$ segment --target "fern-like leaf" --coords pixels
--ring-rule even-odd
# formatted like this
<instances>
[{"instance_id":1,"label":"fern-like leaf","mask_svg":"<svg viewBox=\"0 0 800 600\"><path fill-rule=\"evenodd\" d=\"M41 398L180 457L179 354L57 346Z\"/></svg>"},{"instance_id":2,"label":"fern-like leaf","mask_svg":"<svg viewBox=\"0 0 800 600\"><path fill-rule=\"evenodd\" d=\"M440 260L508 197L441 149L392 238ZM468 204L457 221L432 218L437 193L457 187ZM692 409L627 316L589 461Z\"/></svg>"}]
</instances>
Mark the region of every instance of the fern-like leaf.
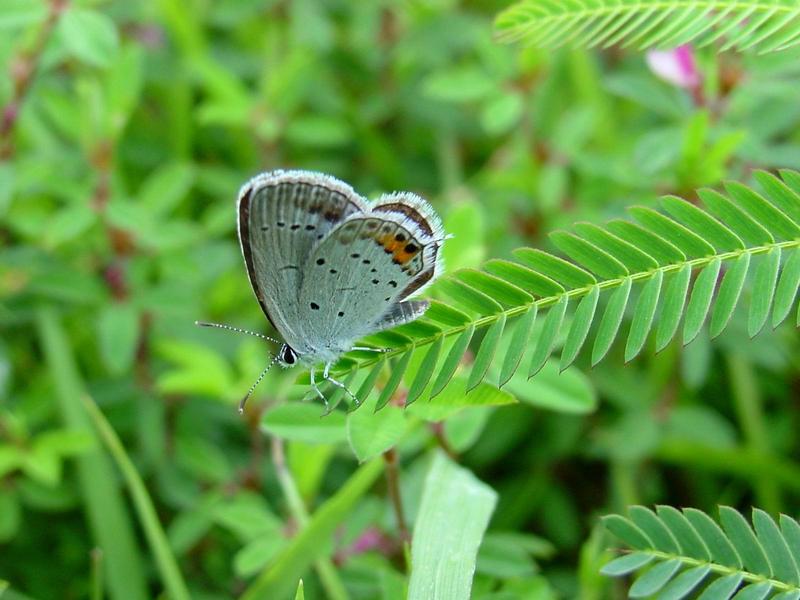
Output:
<instances>
[{"instance_id":1,"label":"fern-like leaf","mask_svg":"<svg viewBox=\"0 0 800 600\"><path fill-rule=\"evenodd\" d=\"M410 393L408 401L435 397L450 383L468 349L475 352L465 392L485 381L501 385L509 381L521 365L528 364L528 376L534 376L544 365L560 339L565 340L560 359L561 369L571 366L586 346L593 365L602 360L626 327L622 324L629 304L634 308L625 346L625 361L633 360L642 350L655 327L655 349L663 349L679 332L684 344L692 341L710 319L712 336L720 335L743 299L749 299L748 331L755 336L769 319L774 327L791 315L800 288L800 174L784 170L779 178L763 171L756 174L762 193L740 184L726 184L727 195L706 189L699 192L705 208L671 196L662 199L663 212L645 206L629 209L634 220L615 220L604 226L578 224L573 232L553 232L552 239L571 261L530 247L514 251L517 261L489 260L483 270L465 269L443 277L432 289L436 299L421 320L373 336L366 341L393 349L386 354L352 353L337 364L336 373L346 378L367 367L373 368L356 393L363 400L376 382L382 364L394 366L377 405L381 408L404 380Z\"/></svg>"},{"instance_id":2,"label":"fern-like leaf","mask_svg":"<svg viewBox=\"0 0 800 600\"><path fill-rule=\"evenodd\" d=\"M750 50L763 53L785 49L800 44L800 5L793 0L522 0L499 14L495 22L499 37L503 41L522 41L540 47L555 47L565 45L576 47L606 47L616 44L641 48L657 47L666 48L692 42L701 47L720 41L719 50Z\"/></svg>"},{"instance_id":3,"label":"fern-like leaf","mask_svg":"<svg viewBox=\"0 0 800 600\"><path fill-rule=\"evenodd\" d=\"M628 516L612 515L604 517L606 528L624 543L629 551L605 565L601 571L610 577L639 573L629 590L629 597L634 598L653 595L674 600L693 598L728 600L738 591L737 598L799 599L800 595L800 523L783 514L777 523L763 510L753 509L752 525L734 508L720 506L720 524L699 510L688 508L681 511L669 506L658 506L655 512L643 506L629 507Z\"/></svg>"}]
</instances>

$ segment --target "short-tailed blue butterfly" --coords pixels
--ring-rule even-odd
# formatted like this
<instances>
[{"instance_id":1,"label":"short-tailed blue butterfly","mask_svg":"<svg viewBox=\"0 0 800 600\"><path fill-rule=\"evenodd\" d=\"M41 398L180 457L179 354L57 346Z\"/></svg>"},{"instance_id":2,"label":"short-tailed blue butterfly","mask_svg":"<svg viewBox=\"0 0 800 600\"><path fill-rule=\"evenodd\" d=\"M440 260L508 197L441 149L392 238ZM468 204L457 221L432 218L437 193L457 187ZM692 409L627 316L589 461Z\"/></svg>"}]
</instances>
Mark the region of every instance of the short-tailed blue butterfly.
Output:
<instances>
[{"instance_id":1,"label":"short-tailed blue butterfly","mask_svg":"<svg viewBox=\"0 0 800 600\"><path fill-rule=\"evenodd\" d=\"M439 217L427 201L409 191L386 194L370 203L342 181L325 174L301 170L277 171L259 174L241 187L237 204L238 234L249 280L263 312L283 341L226 325L198 322L202 326L218 327L260 337L283 344L240 403L240 410L275 361L289 367L299 362L310 367L311 386L327 405L327 401L316 382L316 366L323 364L322 379L346 390L357 404L358 400L344 385L330 376L330 368L342 354L351 350L382 350L353 346L357 339L415 320L428 309L428 301L410 299L434 281L443 269L439 251L446 237Z\"/></svg>"}]
</instances>

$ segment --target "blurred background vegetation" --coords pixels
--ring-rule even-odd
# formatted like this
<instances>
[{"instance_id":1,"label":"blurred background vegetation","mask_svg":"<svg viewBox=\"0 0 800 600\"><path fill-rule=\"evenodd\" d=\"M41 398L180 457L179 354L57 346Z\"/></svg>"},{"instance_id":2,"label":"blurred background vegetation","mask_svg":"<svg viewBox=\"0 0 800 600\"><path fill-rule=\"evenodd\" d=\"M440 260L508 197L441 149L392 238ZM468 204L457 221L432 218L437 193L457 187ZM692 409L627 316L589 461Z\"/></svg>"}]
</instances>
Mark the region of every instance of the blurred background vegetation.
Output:
<instances>
[{"instance_id":1,"label":"blurred background vegetation","mask_svg":"<svg viewBox=\"0 0 800 600\"><path fill-rule=\"evenodd\" d=\"M598 515L638 502L712 509L719 503L799 514L800 347L791 324L749 339L739 316L714 343L704 334L684 349L678 342L624 366L619 347L601 365L512 386L503 406L464 408L444 421L389 411L380 425L390 443L359 439L358 429L377 426L340 411L320 421L321 406L285 402L304 395L294 372L271 371L241 418L234 407L268 359L269 348L257 340L194 328L195 319L214 320L264 332L266 324L247 281L235 233L234 200L240 184L259 171L288 166L330 172L369 197L384 191L411 190L431 199L455 237L445 248L447 271L474 266L524 245L552 250L545 233L581 220L599 223L668 192L693 199L694 189L730 178L748 182L751 169L800 168L800 51L758 56L695 51L694 82L669 81L646 54L617 48L602 51L538 50L495 43L491 23L507 2L250 0L0 0L0 509L0 579L9 582L8 598L82 598L104 587L112 598L149 598L181 579L152 548L171 551L193 598L236 598L263 571L304 576L307 597L402 598L407 567L401 542L415 522L428 470L442 449L497 493L497 504L480 548L473 598L621 598L623 588L598 576L608 543L596 526ZM345 489L349 505L332 516L333 544L320 536L315 566L286 552L290 540L323 503ZM84 408L87 396L97 403L120 438L132 469L116 469ZM150 521L130 501L125 488L137 473L154 508ZM399 526L393 508L397 481L407 523ZM155 516L168 538L153 544Z\"/></svg>"}]
</instances>

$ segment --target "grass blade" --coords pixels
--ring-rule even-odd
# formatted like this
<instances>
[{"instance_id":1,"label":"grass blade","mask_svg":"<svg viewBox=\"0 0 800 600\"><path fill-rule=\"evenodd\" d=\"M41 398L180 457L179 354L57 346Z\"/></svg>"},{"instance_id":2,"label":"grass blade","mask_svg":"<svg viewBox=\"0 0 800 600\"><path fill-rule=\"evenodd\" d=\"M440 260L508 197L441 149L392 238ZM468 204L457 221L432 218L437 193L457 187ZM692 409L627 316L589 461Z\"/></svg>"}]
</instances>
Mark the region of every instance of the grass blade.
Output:
<instances>
[{"instance_id":1,"label":"grass blade","mask_svg":"<svg viewBox=\"0 0 800 600\"><path fill-rule=\"evenodd\" d=\"M137 547L130 517L121 494L114 484L115 478L112 467L106 455L101 453L99 440L97 450L82 455L76 459L78 479L93 539L103 552L106 571L105 579L112 598L116 600L143 600L149 597L140 557ZM64 421L70 429L88 432L94 437L94 432L81 402L85 390L65 333L54 310L50 308L41 308L35 313L39 339L55 385L56 399Z\"/></svg>"},{"instance_id":2,"label":"grass blade","mask_svg":"<svg viewBox=\"0 0 800 600\"><path fill-rule=\"evenodd\" d=\"M154 557L155 562L167 592L172 599L181 600L190 598L186 584L181 574L165 533L158 519L154 505L140 476L115 432L93 400L84 394L83 402L103 442L116 463L129 490L137 514Z\"/></svg>"},{"instance_id":3,"label":"grass blade","mask_svg":"<svg viewBox=\"0 0 800 600\"><path fill-rule=\"evenodd\" d=\"M408 600L428 600L432 598L444 600L456 600L469 597L476 561L478 548L497 500L496 492L475 478L473 474L452 462L440 453L436 453L425 481L422 499L414 528Z\"/></svg>"}]
</instances>

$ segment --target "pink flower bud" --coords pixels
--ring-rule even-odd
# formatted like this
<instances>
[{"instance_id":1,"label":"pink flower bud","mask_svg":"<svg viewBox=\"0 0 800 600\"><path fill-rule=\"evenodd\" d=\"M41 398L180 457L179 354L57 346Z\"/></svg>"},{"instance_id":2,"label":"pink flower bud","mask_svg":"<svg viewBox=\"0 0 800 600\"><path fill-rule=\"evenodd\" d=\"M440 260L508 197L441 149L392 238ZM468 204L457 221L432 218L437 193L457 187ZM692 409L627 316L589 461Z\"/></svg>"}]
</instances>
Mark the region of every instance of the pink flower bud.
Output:
<instances>
[{"instance_id":1,"label":"pink flower bud","mask_svg":"<svg viewBox=\"0 0 800 600\"><path fill-rule=\"evenodd\" d=\"M646 52L646 62L653 73L663 80L680 87L688 89L697 88L700 83L700 75L697 69L692 47L687 44L673 49L664 51L654 50Z\"/></svg>"}]
</instances>

